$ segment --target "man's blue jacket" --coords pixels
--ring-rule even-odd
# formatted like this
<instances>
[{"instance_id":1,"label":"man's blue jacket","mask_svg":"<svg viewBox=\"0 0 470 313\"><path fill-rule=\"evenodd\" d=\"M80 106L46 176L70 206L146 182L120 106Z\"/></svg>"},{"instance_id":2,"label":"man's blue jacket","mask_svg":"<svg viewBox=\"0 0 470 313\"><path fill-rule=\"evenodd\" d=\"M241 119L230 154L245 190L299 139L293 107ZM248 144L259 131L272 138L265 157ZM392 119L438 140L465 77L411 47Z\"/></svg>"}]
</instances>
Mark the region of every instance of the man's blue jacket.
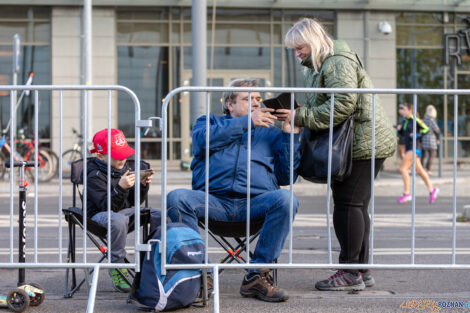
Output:
<instances>
[{"instance_id":1,"label":"man's blue jacket","mask_svg":"<svg viewBox=\"0 0 470 313\"><path fill-rule=\"evenodd\" d=\"M210 114L210 121L209 148L210 153L209 178L209 190L210 194L227 195L247 194L247 151L248 115L242 117L218 116ZM265 192L279 189L279 185L289 185L290 153L290 133L286 133L276 127L255 127L251 121L252 136L251 165L251 195L256 196ZM205 160L206 138L206 116L202 116L197 120L192 133L194 159L191 165L193 173L192 184L193 190L205 190ZM297 176L296 171L300 162L300 134L294 134L294 182Z\"/></svg>"}]
</instances>

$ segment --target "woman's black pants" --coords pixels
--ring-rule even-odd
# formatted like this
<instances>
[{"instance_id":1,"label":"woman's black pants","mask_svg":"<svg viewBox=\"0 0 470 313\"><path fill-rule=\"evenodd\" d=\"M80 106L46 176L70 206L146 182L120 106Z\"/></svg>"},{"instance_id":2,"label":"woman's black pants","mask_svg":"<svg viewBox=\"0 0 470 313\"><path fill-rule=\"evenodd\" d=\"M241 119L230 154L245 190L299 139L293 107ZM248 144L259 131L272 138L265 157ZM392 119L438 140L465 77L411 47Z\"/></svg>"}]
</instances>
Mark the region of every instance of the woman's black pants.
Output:
<instances>
[{"instance_id":1,"label":"woman's black pants","mask_svg":"<svg viewBox=\"0 0 470 313\"><path fill-rule=\"evenodd\" d=\"M369 260L369 244L370 222L368 209L371 195L371 160L353 160L353 165L351 175L342 182L334 181L331 186L333 195L334 205L333 221L336 235L340 244L341 250L339 258L339 263L353 263L366 264ZM385 159L375 159L375 178L382 166ZM346 270L355 274L359 270Z\"/></svg>"}]
</instances>

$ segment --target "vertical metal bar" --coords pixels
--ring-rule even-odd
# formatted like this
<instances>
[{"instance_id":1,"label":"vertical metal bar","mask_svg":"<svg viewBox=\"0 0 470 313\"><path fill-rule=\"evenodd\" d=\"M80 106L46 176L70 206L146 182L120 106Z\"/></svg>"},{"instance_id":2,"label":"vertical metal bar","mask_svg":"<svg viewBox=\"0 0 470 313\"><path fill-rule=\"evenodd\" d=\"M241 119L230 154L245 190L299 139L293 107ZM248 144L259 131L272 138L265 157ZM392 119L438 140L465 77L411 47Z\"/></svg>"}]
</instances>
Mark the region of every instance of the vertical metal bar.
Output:
<instances>
[{"instance_id":1,"label":"vertical metal bar","mask_svg":"<svg viewBox=\"0 0 470 313\"><path fill-rule=\"evenodd\" d=\"M107 129L108 127L107 150L108 151L107 158L108 158L107 163L107 222L108 220L107 227L107 247L108 263L111 263L112 254L111 239L111 90L108 90L108 124ZM137 228L136 230L137 234L139 231Z\"/></svg>"},{"instance_id":2,"label":"vertical metal bar","mask_svg":"<svg viewBox=\"0 0 470 313\"><path fill-rule=\"evenodd\" d=\"M248 121L247 144L247 211L246 234L247 243L246 248L246 263L248 264L250 261L250 240L249 242L250 234L250 230L251 200L251 143L251 123L252 116L251 111L252 105L251 96L251 92L248 92L249 105L248 110Z\"/></svg>"},{"instance_id":3,"label":"vertical metal bar","mask_svg":"<svg viewBox=\"0 0 470 313\"><path fill-rule=\"evenodd\" d=\"M454 266L456 259L455 255L456 245L456 200L457 202L456 195L456 181L457 171L456 173L457 165L457 161L458 147L457 143L458 129L458 96L456 93L454 96L454 138L453 145L454 143L453 168L453 197L452 216L453 214L452 223L452 263Z\"/></svg>"},{"instance_id":4,"label":"vertical metal bar","mask_svg":"<svg viewBox=\"0 0 470 313\"><path fill-rule=\"evenodd\" d=\"M62 171L63 163L62 165L63 137L63 120L62 122L63 114L63 91L59 89L59 196L58 219L58 228L59 240L58 244L59 252L58 262L62 264L62 241L63 237L62 230L62 203L63 199L62 190L63 175Z\"/></svg>"},{"instance_id":5,"label":"vertical metal bar","mask_svg":"<svg viewBox=\"0 0 470 313\"><path fill-rule=\"evenodd\" d=\"M295 97L294 93L291 93L291 108L290 106L291 112L291 122L290 128L291 126L290 135L290 167L289 176L290 186L289 219L289 264L292 264L293 236L293 202L294 198L293 187L294 177L293 173L294 163L294 132L293 134L294 126L294 105Z\"/></svg>"},{"instance_id":6,"label":"vertical metal bar","mask_svg":"<svg viewBox=\"0 0 470 313\"><path fill-rule=\"evenodd\" d=\"M214 286L214 313L219 313L219 295L220 297L219 288L219 270L218 265L216 265L213 270L213 274L214 282L213 280Z\"/></svg>"},{"instance_id":7,"label":"vertical metal bar","mask_svg":"<svg viewBox=\"0 0 470 313\"><path fill-rule=\"evenodd\" d=\"M10 170L9 168L10 174L10 263L13 263L13 243L14 245L13 236L14 236L13 231L14 231L13 227L13 223L14 207L13 209L14 201L13 193L14 187L13 189L14 181L14 168L13 163L14 165L15 145L15 138L14 131L16 128L16 114L15 107L16 95L16 91L10 90L10 119L11 123L10 132Z\"/></svg>"},{"instance_id":8,"label":"vertical metal bar","mask_svg":"<svg viewBox=\"0 0 470 313\"><path fill-rule=\"evenodd\" d=\"M330 103L330 112L329 133L329 137L328 160L328 164L327 187L327 206L326 219L327 225L328 247L328 263L331 264L332 262L332 245L331 240L330 217L330 209L331 203L330 196L331 178L332 156L333 127L334 107L334 100L336 94L332 93Z\"/></svg>"},{"instance_id":9,"label":"vertical metal bar","mask_svg":"<svg viewBox=\"0 0 470 313\"><path fill-rule=\"evenodd\" d=\"M412 211L411 222L412 230L411 237L412 235L411 242L411 264L414 264L415 254L415 211L416 207L415 202L415 192L416 170L416 147L417 125L417 94L413 94L413 147L412 152L413 150L412 175Z\"/></svg>"},{"instance_id":10,"label":"vertical metal bar","mask_svg":"<svg viewBox=\"0 0 470 313\"><path fill-rule=\"evenodd\" d=\"M87 229L87 148L88 128L87 124L88 116L87 109L88 105L87 101L88 95L87 90L82 90L83 102L83 125L82 130L83 128L83 142L82 144L83 162L83 220L83 263L87 263L87 257L86 255L87 251L86 246L87 248L87 237L86 233Z\"/></svg>"},{"instance_id":11,"label":"vertical metal bar","mask_svg":"<svg viewBox=\"0 0 470 313\"><path fill-rule=\"evenodd\" d=\"M162 251L160 251L162 255L161 260L161 271L162 275L166 275L166 250L167 244L166 239L167 235L166 231L167 229L167 225L166 221L167 217L167 200L166 195L167 167L166 163L167 155L167 113L168 103L171 97L165 97L164 104L163 102L162 109L162 158L161 181L162 190L161 194L162 212L161 222L162 228Z\"/></svg>"},{"instance_id":12,"label":"vertical metal bar","mask_svg":"<svg viewBox=\"0 0 470 313\"><path fill-rule=\"evenodd\" d=\"M92 313L94 312L94 308L96 296L97 287L100 268L101 267L98 265L94 266L94 268L91 287L89 293L89 299L87 307L87 313ZM88 269L85 270L88 272Z\"/></svg>"},{"instance_id":13,"label":"vertical metal bar","mask_svg":"<svg viewBox=\"0 0 470 313\"><path fill-rule=\"evenodd\" d=\"M38 112L39 108L38 103L39 105L38 96L38 90L34 90L34 135L35 155L34 160L35 164L34 173L35 171L34 184L34 263L37 263L38 259L37 253L38 251L38 227L37 223L38 219L38 170L39 146L38 144L39 138L38 133L39 123Z\"/></svg>"},{"instance_id":14,"label":"vertical metal bar","mask_svg":"<svg viewBox=\"0 0 470 313\"><path fill-rule=\"evenodd\" d=\"M372 140L371 147L371 188L370 213L371 215L370 220L370 226L369 249L369 264L373 264L373 260L374 254L373 256L374 242L374 227L375 205L374 181L375 179L375 127L376 119L375 112L376 98L376 94L372 94L372 123L371 136Z\"/></svg>"},{"instance_id":15,"label":"vertical metal bar","mask_svg":"<svg viewBox=\"0 0 470 313\"><path fill-rule=\"evenodd\" d=\"M438 151L439 155L438 164L438 177L442 178L442 168L443 150L443 140L442 133L440 133L439 136L439 144Z\"/></svg>"},{"instance_id":16,"label":"vertical metal bar","mask_svg":"<svg viewBox=\"0 0 470 313\"><path fill-rule=\"evenodd\" d=\"M209 151L210 143L209 145L210 139L210 102L211 94L206 92L206 129L205 164L205 220L204 225L205 223L205 229L204 233L205 237L205 264L208 264L208 254L209 244L208 240L209 240L208 234L209 222L209 168L209 163L210 149Z\"/></svg>"},{"instance_id":17,"label":"vertical metal bar","mask_svg":"<svg viewBox=\"0 0 470 313\"><path fill-rule=\"evenodd\" d=\"M140 192L140 170L141 152L140 133L140 129L137 125L137 121L139 121L141 116L140 107L135 106L135 111L135 179L136 183L134 188L135 192L134 198L135 198L134 204L135 210L135 243L134 247L138 247L142 241L140 229ZM140 254L137 250L135 253L136 270L140 272Z\"/></svg>"}]
</instances>

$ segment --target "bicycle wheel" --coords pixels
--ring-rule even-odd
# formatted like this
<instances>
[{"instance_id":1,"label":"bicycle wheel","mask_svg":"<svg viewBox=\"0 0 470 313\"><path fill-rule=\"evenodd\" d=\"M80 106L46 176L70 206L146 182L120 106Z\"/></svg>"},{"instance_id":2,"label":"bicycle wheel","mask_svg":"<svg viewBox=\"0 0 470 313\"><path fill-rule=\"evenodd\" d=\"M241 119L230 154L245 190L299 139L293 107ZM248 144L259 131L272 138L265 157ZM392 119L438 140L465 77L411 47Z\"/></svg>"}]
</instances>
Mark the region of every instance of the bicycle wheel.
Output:
<instances>
[{"instance_id":1,"label":"bicycle wheel","mask_svg":"<svg viewBox=\"0 0 470 313\"><path fill-rule=\"evenodd\" d=\"M0 152L0 180L3 180L5 177L6 169L5 164L5 160L6 162L7 158L3 153L4 152Z\"/></svg>"},{"instance_id":2,"label":"bicycle wheel","mask_svg":"<svg viewBox=\"0 0 470 313\"><path fill-rule=\"evenodd\" d=\"M56 164L54 164L54 158L51 154L49 148L39 148L38 169L38 181L42 182L46 182L51 180L55 176L57 171L56 168ZM27 168L26 173L31 180L34 180L34 175L35 171L34 168ZM35 161L33 159L28 161Z\"/></svg>"},{"instance_id":3,"label":"bicycle wheel","mask_svg":"<svg viewBox=\"0 0 470 313\"><path fill-rule=\"evenodd\" d=\"M62 154L62 177L65 178L70 178L71 176L71 164L75 161L81 159L82 157L81 153L78 151L73 149L69 149Z\"/></svg>"},{"instance_id":4,"label":"bicycle wheel","mask_svg":"<svg viewBox=\"0 0 470 313\"><path fill-rule=\"evenodd\" d=\"M51 156L53 161L54 169L54 173L53 177L58 177L58 172L59 162L57 154L51 149L49 148L40 148L42 149L46 149L47 151Z\"/></svg>"}]
</instances>

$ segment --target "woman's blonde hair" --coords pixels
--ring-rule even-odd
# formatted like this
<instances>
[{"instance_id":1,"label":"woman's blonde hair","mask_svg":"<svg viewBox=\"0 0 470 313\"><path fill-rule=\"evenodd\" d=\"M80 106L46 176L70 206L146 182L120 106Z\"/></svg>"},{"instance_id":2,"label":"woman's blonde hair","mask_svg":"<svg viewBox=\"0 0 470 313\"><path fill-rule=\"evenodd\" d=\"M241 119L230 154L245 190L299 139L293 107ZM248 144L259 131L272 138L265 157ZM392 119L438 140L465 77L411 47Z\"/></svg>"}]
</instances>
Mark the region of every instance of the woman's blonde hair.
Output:
<instances>
[{"instance_id":1,"label":"woman's blonde hair","mask_svg":"<svg viewBox=\"0 0 470 313\"><path fill-rule=\"evenodd\" d=\"M319 71L322 64L326 57L333 54L333 42L324 29L322 25L313 19L307 18L303 18L293 25L287 33L285 37L285 43L287 47L295 49L296 48L308 44L311 49L311 53L312 63L315 71Z\"/></svg>"},{"instance_id":2,"label":"woman's blonde hair","mask_svg":"<svg viewBox=\"0 0 470 313\"><path fill-rule=\"evenodd\" d=\"M437 116L437 112L434 106L433 105L429 105L426 107L426 111L425 116L431 117L432 118L436 118Z\"/></svg>"}]
</instances>

